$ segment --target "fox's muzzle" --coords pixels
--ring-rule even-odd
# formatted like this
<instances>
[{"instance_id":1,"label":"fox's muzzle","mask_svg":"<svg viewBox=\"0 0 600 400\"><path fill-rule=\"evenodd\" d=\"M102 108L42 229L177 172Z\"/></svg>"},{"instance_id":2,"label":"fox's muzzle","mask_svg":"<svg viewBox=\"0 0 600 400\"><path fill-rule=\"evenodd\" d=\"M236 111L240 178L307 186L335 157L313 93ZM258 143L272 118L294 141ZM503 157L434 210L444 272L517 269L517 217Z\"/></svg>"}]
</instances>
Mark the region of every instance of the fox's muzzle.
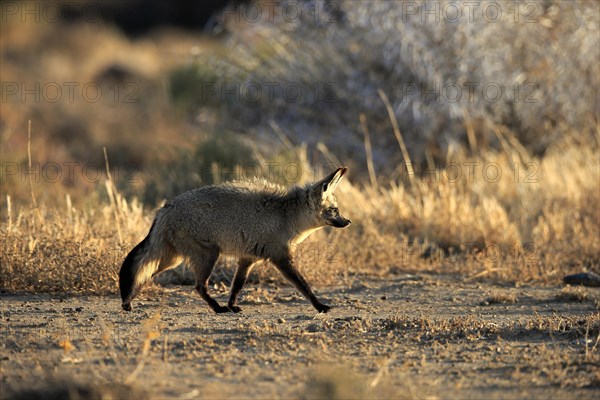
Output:
<instances>
[{"instance_id":1,"label":"fox's muzzle","mask_svg":"<svg viewBox=\"0 0 600 400\"><path fill-rule=\"evenodd\" d=\"M331 224L331 226L338 228L344 228L350 225L351 223L351 221L341 216L338 216L340 217L330 220Z\"/></svg>"}]
</instances>

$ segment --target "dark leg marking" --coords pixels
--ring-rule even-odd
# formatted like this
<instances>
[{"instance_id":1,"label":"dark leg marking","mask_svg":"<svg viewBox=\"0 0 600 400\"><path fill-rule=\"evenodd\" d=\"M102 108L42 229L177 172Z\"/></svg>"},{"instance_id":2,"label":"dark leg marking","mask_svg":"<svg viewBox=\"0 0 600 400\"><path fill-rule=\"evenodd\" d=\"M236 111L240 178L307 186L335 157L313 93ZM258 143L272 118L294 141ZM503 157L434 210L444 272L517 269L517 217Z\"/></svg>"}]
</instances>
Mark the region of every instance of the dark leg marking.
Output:
<instances>
[{"instance_id":1,"label":"dark leg marking","mask_svg":"<svg viewBox=\"0 0 600 400\"><path fill-rule=\"evenodd\" d=\"M238 265L231 285L230 296L228 303L228 307L231 311L236 313L241 311L240 307L236 305L237 299L240 292L248 277L255 260L248 258L242 258L238 261Z\"/></svg>"},{"instance_id":2,"label":"dark leg marking","mask_svg":"<svg viewBox=\"0 0 600 400\"><path fill-rule=\"evenodd\" d=\"M285 277L304 295L319 312L327 313L331 308L331 307L320 302L316 297L307 282L294 265L290 256L289 256L273 261L276 266Z\"/></svg>"}]
</instances>

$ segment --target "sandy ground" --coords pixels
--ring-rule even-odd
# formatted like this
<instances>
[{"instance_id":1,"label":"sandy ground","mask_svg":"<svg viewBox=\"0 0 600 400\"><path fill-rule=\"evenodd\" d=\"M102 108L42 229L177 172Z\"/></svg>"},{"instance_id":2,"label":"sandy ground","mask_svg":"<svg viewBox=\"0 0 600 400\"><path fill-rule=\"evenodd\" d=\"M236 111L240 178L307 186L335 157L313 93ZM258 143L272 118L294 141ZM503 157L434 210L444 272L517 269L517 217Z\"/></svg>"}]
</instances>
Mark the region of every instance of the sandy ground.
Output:
<instances>
[{"instance_id":1,"label":"sandy ground","mask_svg":"<svg viewBox=\"0 0 600 400\"><path fill-rule=\"evenodd\" d=\"M316 314L310 304L289 287L246 285L241 300L242 314L213 314L190 286L155 287L144 293L129 314L121 310L118 296L2 295L1 398L8 398L24 390L46 389L76 382L110 388L121 382L153 398L582 398L600 398L600 358L598 354L598 289L583 289L579 300L560 295L561 287L512 287L465 281L454 276L422 275L398 275L384 280L362 279L344 287L314 287L319 297L335 307L329 314ZM221 304L226 303L226 287L212 288Z\"/></svg>"}]
</instances>

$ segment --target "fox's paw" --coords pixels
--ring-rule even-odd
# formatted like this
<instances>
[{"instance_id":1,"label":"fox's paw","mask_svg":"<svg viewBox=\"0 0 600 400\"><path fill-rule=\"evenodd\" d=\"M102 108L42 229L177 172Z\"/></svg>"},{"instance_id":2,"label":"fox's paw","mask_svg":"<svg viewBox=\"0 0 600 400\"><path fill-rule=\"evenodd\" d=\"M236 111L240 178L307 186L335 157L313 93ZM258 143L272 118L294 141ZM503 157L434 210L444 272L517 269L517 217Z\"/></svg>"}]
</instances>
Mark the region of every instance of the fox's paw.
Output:
<instances>
[{"instance_id":1,"label":"fox's paw","mask_svg":"<svg viewBox=\"0 0 600 400\"><path fill-rule=\"evenodd\" d=\"M218 308L214 308L214 311L219 314L221 313L225 313L230 312L230 309L228 307L222 306L218 306Z\"/></svg>"},{"instance_id":2,"label":"fox's paw","mask_svg":"<svg viewBox=\"0 0 600 400\"><path fill-rule=\"evenodd\" d=\"M330 311L332 307L324 304L320 304L316 306L316 308L319 312L320 313L326 313Z\"/></svg>"},{"instance_id":3,"label":"fox's paw","mask_svg":"<svg viewBox=\"0 0 600 400\"><path fill-rule=\"evenodd\" d=\"M241 312L242 310L239 306L233 305L228 305L228 309L232 312L237 313Z\"/></svg>"},{"instance_id":4,"label":"fox's paw","mask_svg":"<svg viewBox=\"0 0 600 400\"><path fill-rule=\"evenodd\" d=\"M127 311L131 311L132 309L132 307L130 303L123 303L122 306L123 310Z\"/></svg>"}]
</instances>

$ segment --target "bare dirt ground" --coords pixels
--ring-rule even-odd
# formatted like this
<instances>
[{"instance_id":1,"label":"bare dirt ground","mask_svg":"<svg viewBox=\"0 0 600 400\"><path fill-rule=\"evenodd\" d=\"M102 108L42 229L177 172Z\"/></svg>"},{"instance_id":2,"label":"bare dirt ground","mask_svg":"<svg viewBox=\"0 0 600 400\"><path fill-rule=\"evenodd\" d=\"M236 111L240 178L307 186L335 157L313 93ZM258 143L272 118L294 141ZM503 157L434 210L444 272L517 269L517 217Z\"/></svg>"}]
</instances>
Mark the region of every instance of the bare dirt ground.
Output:
<instances>
[{"instance_id":1,"label":"bare dirt ground","mask_svg":"<svg viewBox=\"0 0 600 400\"><path fill-rule=\"evenodd\" d=\"M563 289L559 287L519 287L467 281L453 276L423 275L397 275L385 280L356 279L352 285L343 287L314 287L320 297L335 307L329 314L316 314L310 304L289 287L246 285L240 303L242 314L213 314L190 286L156 287L144 293L130 314L121 310L118 296L63 297L56 295L3 295L1 307L2 332L1 353L2 399L30 390L91 385L106 391L126 388L116 396L158 398L576 398L600 398L598 289ZM221 303L226 302L226 287L212 288Z\"/></svg>"}]
</instances>

